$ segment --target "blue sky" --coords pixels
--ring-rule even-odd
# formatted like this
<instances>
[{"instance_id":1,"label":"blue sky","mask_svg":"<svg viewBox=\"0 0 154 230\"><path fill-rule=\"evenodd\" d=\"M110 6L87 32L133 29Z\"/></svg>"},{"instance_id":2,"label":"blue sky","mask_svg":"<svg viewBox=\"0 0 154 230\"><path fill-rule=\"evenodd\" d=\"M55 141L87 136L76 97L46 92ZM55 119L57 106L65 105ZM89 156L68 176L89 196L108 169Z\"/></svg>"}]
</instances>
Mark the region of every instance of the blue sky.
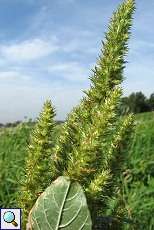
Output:
<instances>
[{"instance_id":1,"label":"blue sky","mask_svg":"<svg viewBox=\"0 0 154 230\"><path fill-rule=\"evenodd\" d=\"M121 1L119 0L29 0L0 0L0 101L0 123L10 122L18 120L23 120L25 115L29 118L33 118L37 117L45 100L50 98L55 106L57 113L56 119L64 119L70 111L80 100L83 94L83 90L89 88L90 82L88 78L95 63L101 47L101 41L104 37L104 33L107 29L108 22L113 12ZM127 95L134 91L143 91L148 97L154 90L154 32L153 28L154 16L154 1L137 0L137 9L134 17L134 21L131 38L129 44L130 49L127 58L128 63L124 74L126 79L123 84L124 94Z\"/></svg>"}]
</instances>

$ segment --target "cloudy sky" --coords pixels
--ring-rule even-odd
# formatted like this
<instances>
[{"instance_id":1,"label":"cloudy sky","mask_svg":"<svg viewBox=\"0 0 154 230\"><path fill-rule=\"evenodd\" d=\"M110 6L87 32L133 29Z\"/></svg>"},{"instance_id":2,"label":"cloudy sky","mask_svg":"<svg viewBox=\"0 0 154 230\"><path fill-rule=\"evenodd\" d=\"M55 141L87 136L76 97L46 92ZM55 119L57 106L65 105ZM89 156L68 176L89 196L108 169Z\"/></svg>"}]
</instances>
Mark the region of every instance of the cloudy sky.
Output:
<instances>
[{"instance_id":1,"label":"cloudy sky","mask_svg":"<svg viewBox=\"0 0 154 230\"><path fill-rule=\"evenodd\" d=\"M29 118L35 118L41 110L43 102L47 99L51 99L57 111L57 119L64 119L69 112L80 100L83 94L83 90L89 88L90 82L88 78L95 63L98 56L101 45L101 41L104 37L104 33L107 29L107 25L113 11L121 1L119 0L18 0L0 0L0 123L23 120L25 115ZM126 79L123 85L125 95L127 95L133 91L143 91L147 96L154 91L154 32L153 28L154 18L154 1L137 0L137 9L135 15L135 19L132 31L132 36L129 44L130 50L127 60L128 61L125 72Z\"/></svg>"}]
</instances>

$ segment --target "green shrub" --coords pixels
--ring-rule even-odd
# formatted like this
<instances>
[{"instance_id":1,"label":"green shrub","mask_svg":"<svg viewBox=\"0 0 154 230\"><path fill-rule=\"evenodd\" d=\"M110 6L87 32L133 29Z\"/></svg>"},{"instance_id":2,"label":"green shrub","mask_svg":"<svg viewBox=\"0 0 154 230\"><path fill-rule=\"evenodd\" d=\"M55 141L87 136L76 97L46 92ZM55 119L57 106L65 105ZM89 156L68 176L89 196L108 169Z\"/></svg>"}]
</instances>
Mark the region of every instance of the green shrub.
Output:
<instances>
[{"instance_id":1,"label":"green shrub","mask_svg":"<svg viewBox=\"0 0 154 230\"><path fill-rule=\"evenodd\" d=\"M48 103L50 110L46 104L38 122L35 130L31 137L31 141L26 166L26 178L24 182L19 203L24 211L24 226L29 211L36 200L39 192L40 194L50 182L60 176L66 176L70 178L70 181L80 183L86 193L88 205L90 209L94 227L98 216L106 215L108 209L107 204L110 199L117 194L118 186L117 179L119 177L124 156L124 150L127 146L133 126L133 115L123 116L120 115L120 100L122 93L120 85L123 80L123 72L125 65L125 56L128 49L127 45L130 33L132 21L132 17L135 7L135 0L127 0L122 4L114 14L110 22L109 29L105 36L105 40L96 66L93 71L93 75L90 78L92 83L91 87L85 94L80 103L69 115L56 141L54 148L52 148L51 141L54 124L53 119L54 115L54 111ZM51 169L49 166L50 160L51 155ZM119 220L117 224L120 228ZM117 213L115 212L115 218Z\"/></svg>"},{"instance_id":2,"label":"green shrub","mask_svg":"<svg viewBox=\"0 0 154 230\"><path fill-rule=\"evenodd\" d=\"M130 0L124 2L114 14L109 26L109 30L104 37L106 38L101 51L97 64L90 79L92 83L91 88L86 92L86 96L82 99L80 104L70 113L64 125L60 136L58 139L54 149L53 164L53 179L54 179L61 175L66 175L75 180L79 181L84 188L87 196L89 205L94 223L97 215L101 214L105 215L106 211L106 203L108 202L108 198L113 196L116 190L117 177L120 173L121 164L123 160L123 151L129 139L129 135L133 126L133 119L131 115L127 117L120 117L120 108L119 108L121 93L120 84L123 80L123 71L125 64L124 58L128 49L127 44L129 37L132 20L132 16L134 9L134 1Z\"/></svg>"}]
</instances>

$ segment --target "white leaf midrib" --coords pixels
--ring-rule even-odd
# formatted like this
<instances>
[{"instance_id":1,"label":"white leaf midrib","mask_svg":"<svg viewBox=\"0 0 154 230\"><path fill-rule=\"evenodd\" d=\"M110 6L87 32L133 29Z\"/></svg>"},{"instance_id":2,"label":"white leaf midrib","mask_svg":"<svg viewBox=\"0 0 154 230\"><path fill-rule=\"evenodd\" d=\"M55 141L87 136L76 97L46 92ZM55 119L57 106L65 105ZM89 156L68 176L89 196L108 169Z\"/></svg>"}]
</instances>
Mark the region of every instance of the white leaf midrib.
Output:
<instances>
[{"instance_id":1,"label":"white leaf midrib","mask_svg":"<svg viewBox=\"0 0 154 230\"><path fill-rule=\"evenodd\" d=\"M56 228L55 230L58 230L59 228L61 218L63 210L63 209L67 195L69 190L70 184L70 182L69 182L67 187L66 192L63 199L62 204L60 208L59 215L58 214L58 219L57 223Z\"/></svg>"}]
</instances>

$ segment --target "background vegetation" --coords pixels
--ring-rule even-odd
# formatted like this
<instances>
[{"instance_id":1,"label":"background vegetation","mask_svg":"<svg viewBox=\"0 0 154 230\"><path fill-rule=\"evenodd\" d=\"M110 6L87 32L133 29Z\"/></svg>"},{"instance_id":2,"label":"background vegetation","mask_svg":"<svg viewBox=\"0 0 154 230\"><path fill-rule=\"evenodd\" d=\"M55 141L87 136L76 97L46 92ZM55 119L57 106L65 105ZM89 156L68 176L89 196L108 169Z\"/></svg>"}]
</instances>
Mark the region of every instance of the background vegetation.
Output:
<instances>
[{"instance_id":1,"label":"background vegetation","mask_svg":"<svg viewBox=\"0 0 154 230\"><path fill-rule=\"evenodd\" d=\"M35 123L30 121L31 122L21 123L17 126L13 128L5 128L7 127L0 128L0 167L1 171L0 176L0 207L16 207L17 205L16 199L17 195L16 192L17 192L20 185L19 182L24 174L25 172L25 159L27 155L27 148L29 143L30 135L30 134ZM55 129L53 135L53 144L55 141L58 133L59 133L61 126L62 125L58 124Z\"/></svg>"},{"instance_id":2,"label":"background vegetation","mask_svg":"<svg viewBox=\"0 0 154 230\"><path fill-rule=\"evenodd\" d=\"M151 94L148 99L142 92L135 92L137 93L132 93L127 97L123 97L121 101L121 111L125 113L131 112L137 114L135 113L147 112L154 111L154 93Z\"/></svg>"},{"instance_id":3,"label":"background vegetation","mask_svg":"<svg viewBox=\"0 0 154 230\"><path fill-rule=\"evenodd\" d=\"M137 114L135 117L136 126L132 144L127 152L127 160L121 177L123 190L122 189L121 199L127 211L125 214L125 218L131 218L137 225L132 225L132 229L145 229L150 230L154 229L154 220L153 216L154 210L154 140L154 112L149 112L145 113ZM27 152L27 146L29 139L30 132L33 126L33 123L23 123L13 128L0 128L0 166L1 170L0 177L0 207L16 207L16 193L19 188L18 180L22 177L23 171L23 167ZM57 137L61 131L62 124L56 126L56 130L53 134L53 142L55 142ZM128 224L124 224L124 229L130 229L130 226Z\"/></svg>"}]
</instances>

